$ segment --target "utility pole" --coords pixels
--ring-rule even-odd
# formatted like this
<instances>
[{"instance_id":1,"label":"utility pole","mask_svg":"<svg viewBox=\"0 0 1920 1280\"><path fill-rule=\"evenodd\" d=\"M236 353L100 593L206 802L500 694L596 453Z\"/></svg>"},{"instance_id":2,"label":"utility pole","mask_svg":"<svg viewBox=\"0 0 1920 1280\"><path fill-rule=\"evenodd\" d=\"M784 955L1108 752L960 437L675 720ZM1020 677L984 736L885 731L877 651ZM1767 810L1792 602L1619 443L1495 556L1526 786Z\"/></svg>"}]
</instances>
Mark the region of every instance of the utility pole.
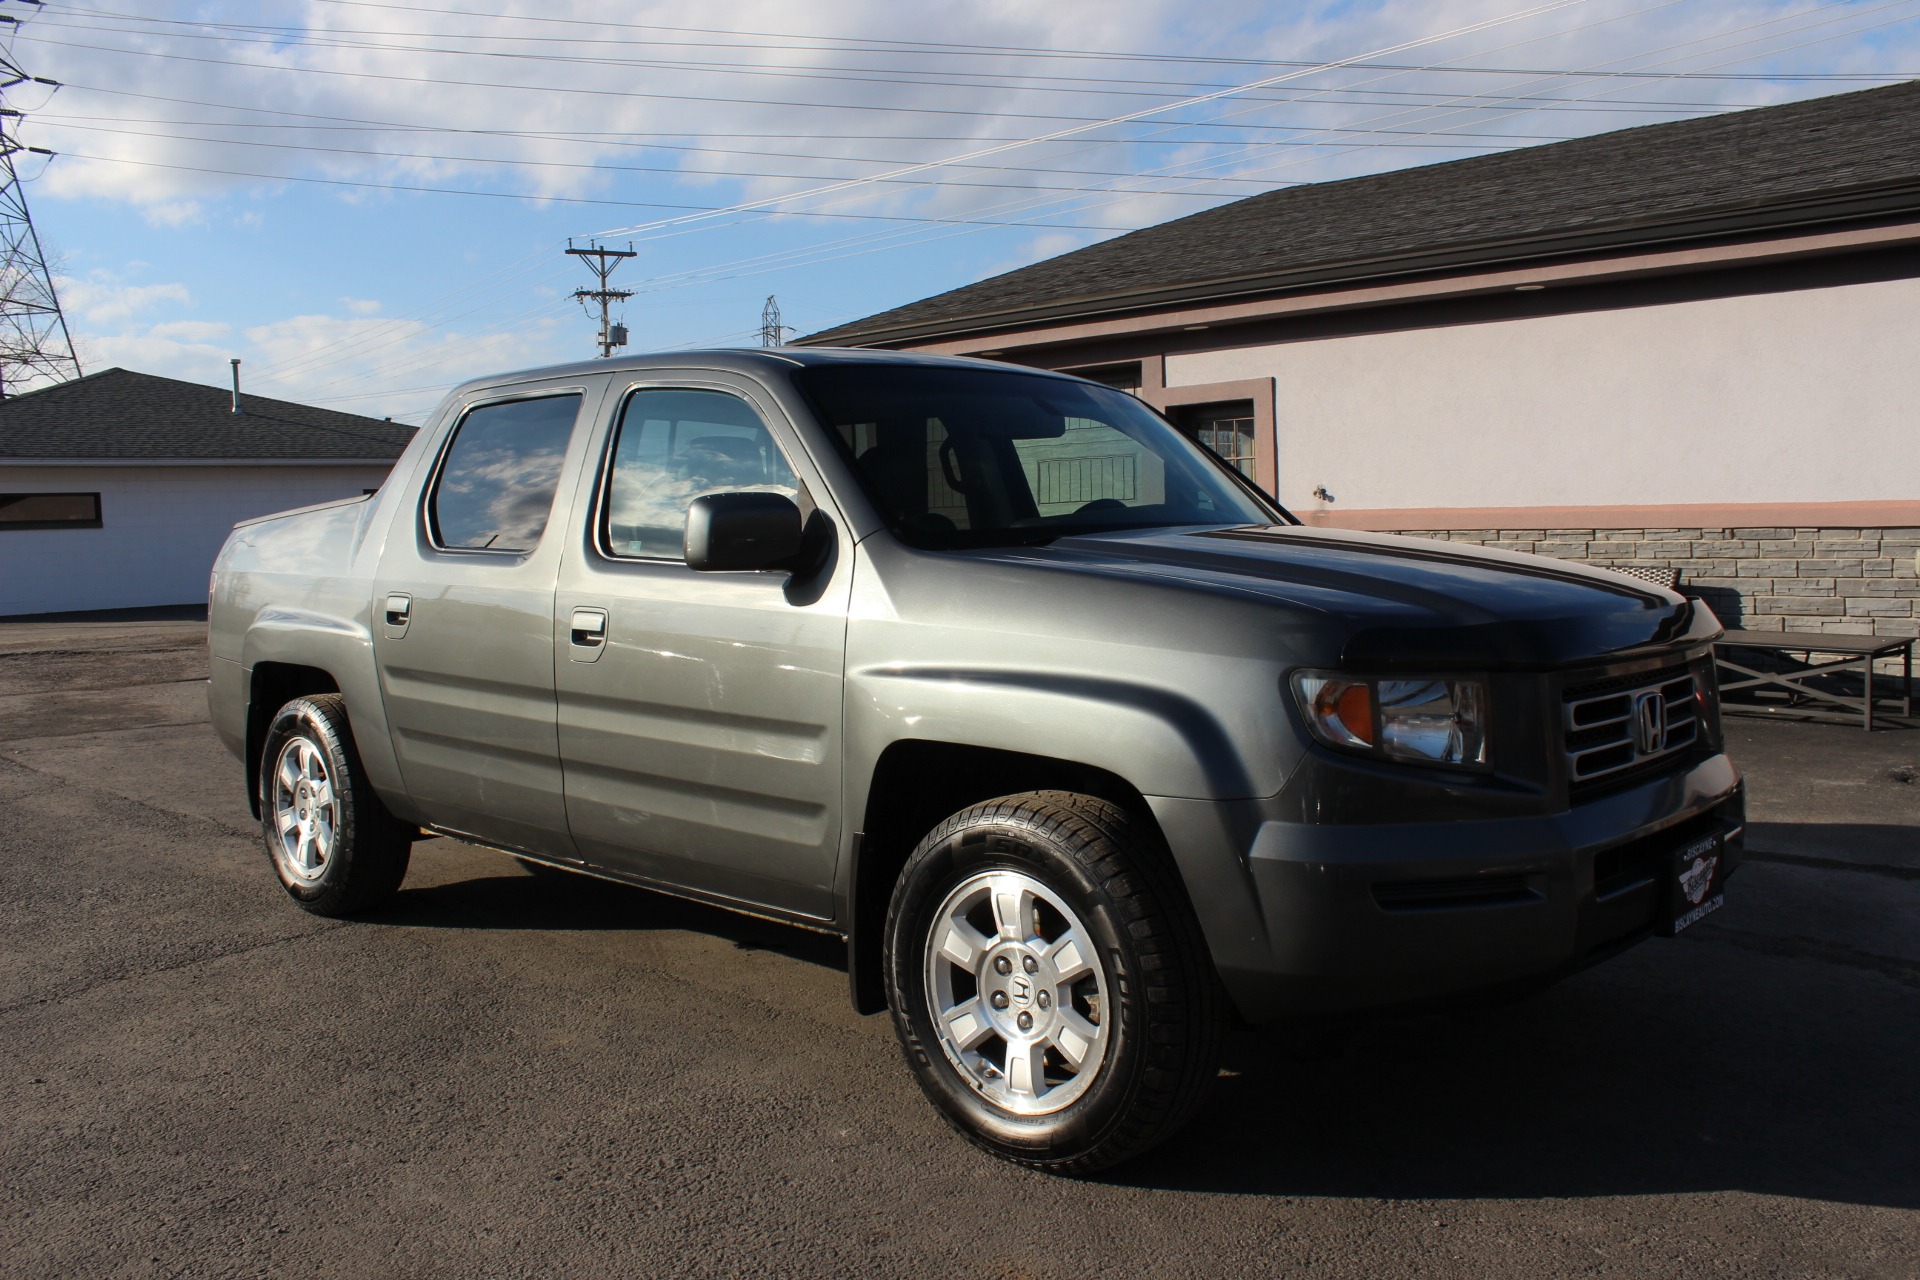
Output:
<instances>
[{"instance_id":1,"label":"utility pole","mask_svg":"<svg viewBox=\"0 0 1920 1280\"><path fill-rule=\"evenodd\" d=\"M625 325L611 322L610 304L633 296L632 291L613 290L608 287L608 279L621 260L637 256L631 244L627 250L609 250L595 243L589 248L574 248L570 238L567 254L581 258L598 279L599 289L577 289L573 296L585 307L590 299L599 303L600 325L597 341L600 358L608 358L615 348L626 345L628 335Z\"/></svg>"},{"instance_id":2,"label":"utility pole","mask_svg":"<svg viewBox=\"0 0 1920 1280\"><path fill-rule=\"evenodd\" d=\"M23 152L51 157L52 150L22 145L15 133L24 113L10 107L0 106L0 399L26 383L43 378L65 381L81 377L81 370L15 166L14 157ZM59 82L27 74L8 56L0 53L0 99L19 84L32 83L58 89ZM20 25L19 17L0 12L0 30ZM42 0L8 0L39 8Z\"/></svg>"},{"instance_id":3,"label":"utility pole","mask_svg":"<svg viewBox=\"0 0 1920 1280\"><path fill-rule=\"evenodd\" d=\"M788 327L783 325L780 310L774 296L769 294L763 308L760 338L762 347L776 347L782 345L784 333Z\"/></svg>"}]
</instances>

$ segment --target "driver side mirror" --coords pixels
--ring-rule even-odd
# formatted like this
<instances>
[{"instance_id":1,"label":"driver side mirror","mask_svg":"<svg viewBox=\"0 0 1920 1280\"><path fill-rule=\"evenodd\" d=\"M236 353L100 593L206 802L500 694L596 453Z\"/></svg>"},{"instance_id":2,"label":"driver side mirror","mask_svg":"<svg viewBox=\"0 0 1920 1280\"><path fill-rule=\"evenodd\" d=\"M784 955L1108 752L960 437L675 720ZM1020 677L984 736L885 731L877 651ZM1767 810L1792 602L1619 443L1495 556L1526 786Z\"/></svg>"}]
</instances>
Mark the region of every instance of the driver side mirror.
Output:
<instances>
[{"instance_id":1,"label":"driver side mirror","mask_svg":"<svg viewBox=\"0 0 1920 1280\"><path fill-rule=\"evenodd\" d=\"M695 570L707 572L790 569L802 551L802 517L796 504L783 494L763 492L737 492L706 495L693 500L687 511L684 542L685 562Z\"/></svg>"}]
</instances>

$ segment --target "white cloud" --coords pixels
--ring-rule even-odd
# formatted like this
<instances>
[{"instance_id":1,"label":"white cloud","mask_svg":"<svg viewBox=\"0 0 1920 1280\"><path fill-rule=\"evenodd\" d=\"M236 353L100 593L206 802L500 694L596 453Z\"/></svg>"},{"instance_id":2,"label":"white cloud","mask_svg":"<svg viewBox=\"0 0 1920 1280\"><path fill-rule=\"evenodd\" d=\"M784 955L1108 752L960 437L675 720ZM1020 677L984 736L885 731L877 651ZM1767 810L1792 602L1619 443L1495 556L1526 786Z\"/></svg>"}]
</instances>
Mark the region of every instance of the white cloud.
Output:
<instances>
[{"instance_id":1,"label":"white cloud","mask_svg":"<svg viewBox=\"0 0 1920 1280\"><path fill-rule=\"evenodd\" d=\"M56 281L63 308L70 317L97 326L128 320L136 314L170 303L189 305L192 300L188 288L181 283L125 284L115 272L96 270L81 278L62 278Z\"/></svg>"},{"instance_id":2,"label":"white cloud","mask_svg":"<svg viewBox=\"0 0 1920 1280\"><path fill-rule=\"evenodd\" d=\"M232 354L226 347L152 332L130 331L117 334L76 334L84 368L90 373L116 367L188 381L219 385L228 377L228 358Z\"/></svg>"},{"instance_id":3,"label":"white cloud","mask_svg":"<svg viewBox=\"0 0 1920 1280\"><path fill-rule=\"evenodd\" d=\"M464 238L452 200L443 262L464 254L468 267L418 285L346 279L326 267L356 247L327 239L325 209L340 199L375 205L410 197L285 180L299 178L505 191L555 199L539 224L554 239L673 213L566 205L564 197L724 205L1120 115L1283 69L1227 59L1333 59L1515 11L1519 0L1212 0L923 0L837 0L832 6L733 0L718 17L666 0L503 0L484 15L286 0L280 21L300 38L266 42L191 22L247 21L252 7L229 0L151 0L136 8L175 27L101 18L81 46L66 29L28 24L14 52L32 71L68 85L27 123L28 140L63 153L32 188L35 201L115 201L140 210L161 245L206 238L205 227L261 228L268 213L288 209L275 226L307 228L270 295L284 314L238 331L217 317L180 318L196 301L175 266L92 273L61 285L71 315L93 349L225 380L227 356L241 355L260 389L298 399L392 394L396 406L433 398L408 389L575 354L582 342L577 311L567 311L571 343L557 336L565 290L585 281L556 262L491 281L531 247ZM1845 86L1707 80L1627 81L1373 68L1324 73L1184 111L1180 131L1150 120L1067 139L929 172L948 186L874 185L792 207L828 212L1015 221L1026 230L986 234L971 225L784 219L641 239L644 257L619 278L644 277L647 294L827 262L822 313L859 315L1114 234L1044 226L1140 227L1207 206L1160 190L1256 192L1220 179L1321 180L1480 151L1473 141L1582 134L1687 113L1652 103L1752 104ZM1920 52L1914 23L1848 41L1810 42L1883 19L1864 6L1809 7L1804 0L1739 0L1687 6L1594 1L1394 56L1399 64L1673 70L1870 71L1908 67ZM1026 58L990 50L1130 50L1221 58L1215 63ZM743 32L809 31L869 41L851 49L801 39L673 33L694 20ZM866 254L922 242L921 275L883 274ZM964 41L975 54L903 54L881 40ZM1558 111L1500 99L1512 93L1569 98ZM424 50L459 47L535 56L449 56ZM511 15L587 21L577 28L513 22ZM425 299L468 289L436 312Z\"/></svg>"},{"instance_id":4,"label":"white cloud","mask_svg":"<svg viewBox=\"0 0 1920 1280\"><path fill-rule=\"evenodd\" d=\"M344 316L313 314L295 316L245 329L252 390L264 395L325 405L363 414L419 420L451 385L475 376L564 360L567 356L566 341L578 337L553 318L515 321L457 331L411 319L377 318L363 313Z\"/></svg>"},{"instance_id":5,"label":"white cloud","mask_svg":"<svg viewBox=\"0 0 1920 1280\"><path fill-rule=\"evenodd\" d=\"M146 336L193 343L201 343L225 336L231 331L231 326L223 322L181 320L152 325L146 332Z\"/></svg>"},{"instance_id":6,"label":"white cloud","mask_svg":"<svg viewBox=\"0 0 1920 1280\"><path fill-rule=\"evenodd\" d=\"M142 214L149 223L157 227L181 227L205 222L201 202L190 200L168 200L143 205Z\"/></svg>"},{"instance_id":7,"label":"white cloud","mask_svg":"<svg viewBox=\"0 0 1920 1280\"><path fill-rule=\"evenodd\" d=\"M635 0L611 20L602 0L517 0L481 21L452 12L308 3L288 15L298 39L187 40L194 32L122 23L77 44L53 28L23 30L18 55L70 86L29 128L65 154L40 183L48 195L130 200L161 225L197 223L209 205L242 190L367 201L389 198L378 192L293 186L274 176L495 189L548 197L600 197L719 203L801 189L896 162L932 159L1179 100L1212 87L1285 70L1256 64L1031 60L1008 54L900 56L883 44L838 49L806 39L672 35L689 18L682 2ZM1515 0L1313 0L1277 7L1268 0L1056 0L933 0L908 10L890 0L845 0L813 12L770 0L741 0L716 19L740 33L810 31L846 38L951 40L986 49L1139 49L1236 59L1334 59L1511 13ZM1682 8L1626 0L1598 0L1397 54L1394 62L1683 70L1721 65L1896 67L1919 50L1911 28L1849 42L1808 43L1874 21L1870 15L1808 10L1801 0L1743 0ZM1492 128L1498 102L1463 101L1443 110L1398 95L1426 89L1481 95L1520 88L1582 98L1613 86L1589 79L1352 70L1302 78L1258 96L1227 99L1184 113L1186 119L1267 126L1253 135L1215 130L1217 139L1288 141L1292 129L1384 126ZM1011 187L869 188L810 207L1013 217L1072 198L1039 185L1101 185L1111 180L995 170L996 165L1135 171L1191 160L1155 146L1064 141L934 176ZM1618 97L1711 102L1758 101L1823 87L1630 81ZM220 109L196 108L197 126L168 125L184 108L92 89L272 108L236 129ZM1587 132L1651 117L1579 111L1528 116L1525 124ZM741 135L712 145L805 155L751 155L647 149L709 132ZM1166 197L1136 197L1124 211L1129 226L1199 207ZM155 0L150 17L192 20L221 16L221 5ZM1299 177L1323 177L1330 169L1266 147L1263 157ZM617 213L561 207L568 223L583 232L619 219ZM1376 150L1365 153L1373 168L1446 153ZM460 130L440 134L383 127L383 122ZM680 175L625 172L619 166L668 167ZM1230 158L1231 147L1207 147L1208 165ZM1120 130L1150 142L1156 123ZM672 214L638 209L625 222Z\"/></svg>"}]
</instances>

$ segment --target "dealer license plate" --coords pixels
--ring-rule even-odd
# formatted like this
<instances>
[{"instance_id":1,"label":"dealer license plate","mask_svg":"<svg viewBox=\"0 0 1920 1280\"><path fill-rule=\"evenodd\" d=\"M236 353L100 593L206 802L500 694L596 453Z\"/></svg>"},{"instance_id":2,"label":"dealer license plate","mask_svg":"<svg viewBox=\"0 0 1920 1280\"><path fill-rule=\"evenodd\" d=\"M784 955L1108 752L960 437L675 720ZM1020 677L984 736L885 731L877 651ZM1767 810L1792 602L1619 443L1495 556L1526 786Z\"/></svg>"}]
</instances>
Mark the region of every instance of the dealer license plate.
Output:
<instances>
[{"instance_id":1,"label":"dealer license plate","mask_svg":"<svg viewBox=\"0 0 1920 1280\"><path fill-rule=\"evenodd\" d=\"M1676 935L1720 908L1726 901L1723 888L1726 871L1726 852L1724 834L1717 832L1688 843L1672 855L1668 879L1669 909L1665 932L1669 936Z\"/></svg>"}]
</instances>

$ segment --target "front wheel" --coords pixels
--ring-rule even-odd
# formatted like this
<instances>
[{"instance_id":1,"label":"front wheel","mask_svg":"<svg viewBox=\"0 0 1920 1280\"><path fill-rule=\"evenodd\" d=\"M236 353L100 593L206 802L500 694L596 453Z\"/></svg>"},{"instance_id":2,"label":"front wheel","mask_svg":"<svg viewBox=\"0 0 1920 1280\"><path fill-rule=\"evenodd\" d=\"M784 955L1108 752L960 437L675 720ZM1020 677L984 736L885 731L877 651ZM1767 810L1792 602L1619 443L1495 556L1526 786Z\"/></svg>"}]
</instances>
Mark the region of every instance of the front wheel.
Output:
<instances>
[{"instance_id":1,"label":"front wheel","mask_svg":"<svg viewBox=\"0 0 1920 1280\"><path fill-rule=\"evenodd\" d=\"M994 800L957 814L926 837L910 858L894 891L885 938L889 1003L907 1058L928 1097L964 1136L1000 1157L1055 1172L1087 1174L1137 1155L1174 1133L1199 1106L1214 1075L1227 1019L1225 1001L1193 913L1157 832L1113 804L1071 793L1035 792Z\"/></svg>"},{"instance_id":2,"label":"front wheel","mask_svg":"<svg viewBox=\"0 0 1920 1280\"><path fill-rule=\"evenodd\" d=\"M279 710L268 729L261 758L260 786L262 829L266 851L285 889L305 910L324 916L346 916L372 907L392 896L405 876L415 829L393 819L372 789L354 745L343 699L335 693L294 699Z\"/></svg>"}]
</instances>

